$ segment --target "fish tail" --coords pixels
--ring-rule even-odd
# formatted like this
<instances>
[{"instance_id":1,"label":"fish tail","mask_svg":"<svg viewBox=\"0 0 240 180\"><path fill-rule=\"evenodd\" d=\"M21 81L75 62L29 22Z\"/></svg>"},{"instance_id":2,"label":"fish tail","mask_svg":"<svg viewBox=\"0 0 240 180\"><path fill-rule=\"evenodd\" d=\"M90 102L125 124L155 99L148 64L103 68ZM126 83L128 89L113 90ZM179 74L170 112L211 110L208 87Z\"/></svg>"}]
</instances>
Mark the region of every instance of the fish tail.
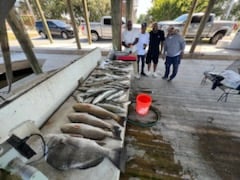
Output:
<instances>
[{"instance_id":1,"label":"fish tail","mask_svg":"<svg viewBox=\"0 0 240 180\"><path fill-rule=\"evenodd\" d=\"M116 169L117 167L120 171L121 169L121 162L120 164L121 160L122 149L120 148L116 148L118 149L113 149L110 153L109 157L110 161L115 165Z\"/></svg>"},{"instance_id":2,"label":"fish tail","mask_svg":"<svg viewBox=\"0 0 240 180\"><path fill-rule=\"evenodd\" d=\"M118 126L114 126L113 129L113 134L116 139L121 140L122 140L121 137L121 130Z\"/></svg>"},{"instance_id":3,"label":"fish tail","mask_svg":"<svg viewBox=\"0 0 240 180\"><path fill-rule=\"evenodd\" d=\"M125 118L120 116L115 120L119 123L117 124L121 125L123 127L124 126Z\"/></svg>"}]
</instances>

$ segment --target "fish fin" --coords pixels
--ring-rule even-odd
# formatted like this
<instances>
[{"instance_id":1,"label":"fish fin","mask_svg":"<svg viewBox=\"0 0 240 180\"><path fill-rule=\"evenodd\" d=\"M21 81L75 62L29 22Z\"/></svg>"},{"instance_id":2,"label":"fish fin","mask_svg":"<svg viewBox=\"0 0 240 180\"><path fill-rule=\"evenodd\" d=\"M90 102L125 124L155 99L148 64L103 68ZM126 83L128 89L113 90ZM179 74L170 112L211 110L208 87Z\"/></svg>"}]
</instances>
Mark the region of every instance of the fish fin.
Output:
<instances>
[{"instance_id":1,"label":"fish fin","mask_svg":"<svg viewBox=\"0 0 240 180\"><path fill-rule=\"evenodd\" d=\"M123 140L121 138L121 130L118 126L114 126L113 129L114 130L113 133L114 137L119 140Z\"/></svg>"}]
</instances>

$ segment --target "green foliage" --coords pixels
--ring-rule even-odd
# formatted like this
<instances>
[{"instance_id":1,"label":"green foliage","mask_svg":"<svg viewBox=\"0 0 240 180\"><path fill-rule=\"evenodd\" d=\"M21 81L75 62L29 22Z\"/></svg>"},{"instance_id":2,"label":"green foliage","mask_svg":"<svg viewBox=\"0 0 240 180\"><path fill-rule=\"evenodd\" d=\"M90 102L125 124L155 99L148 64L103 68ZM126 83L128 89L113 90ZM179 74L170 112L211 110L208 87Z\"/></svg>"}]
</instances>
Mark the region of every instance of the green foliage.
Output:
<instances>
[{"instance_id":1,"label":"green foliage","mask_svg":"<svg viewBox=\"0 0 240 180\"><path fill-rule=\"evenodd\" d=\"M66 1L67 0L40 0L40 3L46 17L46 18L53 19L61 19L61 15L68 12ZM110 5L110 0L100 0L102 1L96 0L88 0L87 3L89 14L89 20L91 21L95 21L99 20L102 16L106 15L110 15L111 10ZM82 2L82 0L71 0L72 4L74 13L76 17L82 17L84 16L84 12ZM34 11L38 18L40 18L37 12L36 3L35 5L35 0L32 0L31 3L33 6Z\"/></svg>"},{"instance_id":2,"label":"green foliage","mask_svg":"<svg viewBox=\"0 0 240 180\"><path fill-rule=\"evenodd\" d=\"M110 15L111 11L110 5L111 7L110 0L100 0L102 1L96 0L89 0L87 1L89 13L90 14L89 19L91 21L99 21L102 16L106 15Z\"/></svg>"},{"instance_id":3,"label":"green foliage","mask_svg":"<svg viewBox=\"0 0 240 180\"><path fill-rule=\"evenodd\" d=\"M171 20L182 14L187 13L188 13L191 7L192 1L193 0L154 0L152 8L148 11L148 15L152 16L153 20L153 21L170 20ZM214 6L213 11L211 11L217 15L215 16L220 16L224 17L226 10L228 2L227 0L218 0ZM198 0L196 8L194 12L205 12L208 5L209 0ZM233 8L232 13L231 11L231 16L235 16L235 18L240 19L240 10L239 12L240 6L238 2Z\"/></svg>"}]
</instances>

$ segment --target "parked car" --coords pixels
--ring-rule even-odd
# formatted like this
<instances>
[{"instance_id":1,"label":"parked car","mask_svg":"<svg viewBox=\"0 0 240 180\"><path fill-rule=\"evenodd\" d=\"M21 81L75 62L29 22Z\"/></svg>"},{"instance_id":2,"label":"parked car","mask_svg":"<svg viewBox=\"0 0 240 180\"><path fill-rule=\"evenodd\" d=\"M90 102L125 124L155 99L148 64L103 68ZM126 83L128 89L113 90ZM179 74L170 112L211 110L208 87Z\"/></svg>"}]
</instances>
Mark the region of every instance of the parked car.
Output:
<instances>
[{"instance_id":1,"label":"parked car","mask_svg":"<svg viewBox=\"0 0 240 180\"><path fill-rule=\"evenodd\" d=\"M233 21L215 20L215 14L211 13L201 35L201 38L210 38L209 42L213 44L215 44L226 35L228 35L233 31L235 26L236 26L236 22ZM180 31L180 33L181 33L184 27L186 21L188 17L188 14L184 14L171 21L162 21L158 22L158 26L165 31L168 27L168 26L172 25ZM192 15L192 19L187 31L186 36L186 38L193 38L195 37L198 30L199 26L201 20L204 15L204 13L195 13Z\"/></svg>"},{"instance_id":2,"label":"parked car","mask_svg":"<svg viewBox=\"0 0 240 180\"><path fill-rule=\"evenodd\" d=\"M101 39L112 39L112 20L111 16L103 16L100 21L101 22L90 22L90 26L92 39L93 41L97 41ZM87 35L86 23L82 23L81 27L83 35ZM124 29L126 23L125 18L122 18L122 29ZM139 29L139 32L141 26L137 24L133 24L133 28L135 28Z\"/></svg>"},{"instance_id":3,"label":"parked car","mask_svg":"<svg viewBox=\"0 0 240 180\"><path fill-rule=\"evenodd\" d=\"M60 36L64 39L68 39L69 38L74 37L74 34L72 26L70 24L66 24L65 22L61 20L60 20L51 19L47 20L47 24L49 28L50 32L52 36ZM39 34L42 38L47 38L47 34L44 28L42 21L36 21L35 24L35 26Z\"/></svg>"}]
</instances>

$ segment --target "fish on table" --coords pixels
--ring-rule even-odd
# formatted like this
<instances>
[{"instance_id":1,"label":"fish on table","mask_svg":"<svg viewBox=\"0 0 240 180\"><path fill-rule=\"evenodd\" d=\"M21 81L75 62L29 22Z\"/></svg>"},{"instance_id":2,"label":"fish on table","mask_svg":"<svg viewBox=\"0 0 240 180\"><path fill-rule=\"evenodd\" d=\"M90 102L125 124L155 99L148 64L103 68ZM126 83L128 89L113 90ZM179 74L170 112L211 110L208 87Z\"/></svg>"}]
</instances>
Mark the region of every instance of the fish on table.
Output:
<instances>
[{"instance_id":1,"label":"fish on table","mask_svg":"<svg viewBox=\"0 0 240 180\"><path fill-rule=\"evenodd\" d=\"M63 124L60 128L63 133L75 134L79 134L83 136L85 138L87 138L95 140L102 140L106 138L107 137L113 138L119 140L121 140L121 135L119 131L114 132L110 131L106 131L100 128L92 126L87 124L81 123L65 123L67 124Z\"/></svg>"},{"instance_id":2,"label":"fish on table","mask_svg":"<svg viewBox=\"0 0 240 180\"><path fill-rule=\"evenodd\" d=\"M57 169L62 170L75 169L73 168L84 169L90 168L96 166L102 162L104 158L108 158L117 168L119 168L120 162L121 148L113 149L106 148L99 145L95 141L83 138L73 137L67 135L61 134L50 134L43 137L47 143L48 151L46 159L48 164Z\"/></svg>"},{"instance_id":3,"label":"fish on table","mask_svg":"<svg viewBox=\"0 0 240 180\"><path fill-rule=\"evenodd\" d=\"M77 104L73 105L73 109L77 112L86 112L91 114L100 118L107 119L113 119L118 122L121 126L123 126L124 120L124 118L103 108L93 104L87 103L75 103Z\"/></svg>"},{"instance_id":4,"label":"fish on table","mask_svg":"<svg viewBox=\"0 0 240 180\"><path fill-rule=\"evenodd\" d=\"M105 121L104 120L87 113L75 112L68 114L68 119L73 123L83 123L91 125L97 127L110 130L111 131L115 134L117 134L121 132L119 126L114 125Z\"/></svg>"}]
</instances>

